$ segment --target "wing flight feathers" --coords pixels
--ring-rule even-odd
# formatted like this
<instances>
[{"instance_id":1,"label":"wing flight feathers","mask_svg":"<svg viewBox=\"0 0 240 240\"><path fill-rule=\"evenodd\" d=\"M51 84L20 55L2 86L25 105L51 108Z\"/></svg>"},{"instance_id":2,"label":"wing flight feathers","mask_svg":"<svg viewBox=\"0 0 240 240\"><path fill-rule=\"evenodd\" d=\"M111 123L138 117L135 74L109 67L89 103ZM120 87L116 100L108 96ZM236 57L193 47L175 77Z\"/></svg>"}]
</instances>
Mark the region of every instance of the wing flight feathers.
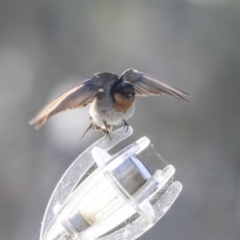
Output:
<instances>
[{"instance_id":1,"label":"wing flight feathers","mask_svg":"<svg viewBox=\"0 0 240 240\"><path fill-rule=\"evenodd\" d=\"M127 81L131 82L134 86L136 94L136 95L141 96L158 95L167 94L175 97L181 100L183 100L187 101L185 97L189 97L190 95L184 91L162 80L137 71L133 69L128 69L123 73L121 77L126 81Z\"/></svg>"},{"instance_id":2,"label":"wing flight feathers","mask_svg":"<svg viewBox=\"0 0 240 240\"><path fill-rule=\"evenodd\" d=\"M61 94L57 97L51 101L33 118L29 122L29 124L34 125L37 129L41 127L48 119L48 118L57 113L63 111L76 108L80 108L84 107L93 101L95 97L99 92L99 89L104 87L104 83L118 79L118 78L115 74L105 73L98 73L91 78L82 82L82 83L72 88Z\"/></svg>"}]
</instances>

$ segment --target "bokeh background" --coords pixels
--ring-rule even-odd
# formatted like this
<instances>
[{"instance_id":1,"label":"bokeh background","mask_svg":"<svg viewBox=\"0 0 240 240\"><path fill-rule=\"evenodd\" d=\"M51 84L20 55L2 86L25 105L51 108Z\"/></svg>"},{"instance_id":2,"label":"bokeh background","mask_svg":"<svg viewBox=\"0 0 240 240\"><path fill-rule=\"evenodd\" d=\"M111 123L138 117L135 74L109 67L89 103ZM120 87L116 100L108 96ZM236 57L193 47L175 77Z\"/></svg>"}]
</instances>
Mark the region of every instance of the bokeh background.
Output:
<instances>
[{"instance_id":1,"label":"bokeh background","mask_svg":"<svg viewBox=\"0 0 240 240\"><path fill-rule=\"evenodd\" d=\"M28 125L28 121L49 100L61 92L100 71L107 71L120 74L129 67L166 79L194 96L186 103L167 96L143 98L137 99L135 115L128 121L135 131L129 142L147 135L163 158L177 169L176 177L183 185L183 191L173 206L160 222L140 239L189 240L238 240L240 235L240 96L240 0L234 0L127 0L106 0L98 1L62 0L14 1L0 1L0 156L1 161L0 174L0 240L31 240L39 238L38 232L48 200L58 180L74 159L88 146L102 136L99 132L90 131L82 141L77 141L89 123L88 109L75 110L60 114L53 118L39 131Z\"/></svg>"}]
</instances>

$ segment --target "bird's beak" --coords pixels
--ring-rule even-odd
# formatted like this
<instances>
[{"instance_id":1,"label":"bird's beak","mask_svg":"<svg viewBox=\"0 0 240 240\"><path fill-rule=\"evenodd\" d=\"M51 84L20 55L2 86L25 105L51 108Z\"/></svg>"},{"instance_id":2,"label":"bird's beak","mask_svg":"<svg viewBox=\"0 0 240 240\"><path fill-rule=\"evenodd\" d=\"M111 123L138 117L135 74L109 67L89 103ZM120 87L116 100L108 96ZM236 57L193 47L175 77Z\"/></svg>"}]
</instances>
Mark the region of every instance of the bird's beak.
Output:
<instances>
[{"instance_id":1,"label":"bird's beak","mask_svg":"<svg viewBox=\"0 0 240 240\"><path fill-rule=\"evenodd\" d=\"M126 93L126 98L130 100L131 99L134 97L134 94L129 94L131 93L127 94Z\"/></svg>"}]
</instances>

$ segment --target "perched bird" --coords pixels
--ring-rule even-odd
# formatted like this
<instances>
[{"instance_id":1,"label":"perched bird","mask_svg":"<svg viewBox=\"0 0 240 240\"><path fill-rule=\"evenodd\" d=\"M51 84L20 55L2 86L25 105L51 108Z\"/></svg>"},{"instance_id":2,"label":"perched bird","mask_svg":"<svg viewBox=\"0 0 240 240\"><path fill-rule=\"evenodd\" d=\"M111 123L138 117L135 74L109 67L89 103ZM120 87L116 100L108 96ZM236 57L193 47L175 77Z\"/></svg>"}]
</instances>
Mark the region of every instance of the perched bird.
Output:
<instances>
[{"instance_id":1,"label":"perched bird","mask_svg":"<svg viewBox=\"0 0 240 240\"><path fill-rule=\"evenodd\" d=\"M46 105L34 118L29 121L30 124L35 126L38 129L53 115L65 110L84 107L91 103L89 112L90 114L90 124L82 136L84 136L89 129L94 129L99 130L108 137L111 138L110 135L113 125L117 125L123 122L125 127L128 129L128 125L126 121L128 119L133 115L135 107L135 96L141 96L158 95L167 94L175 97L181 100L186 100L186 97L190 96L189 94L172 85L161 80L130 68L123 72L120 77L113 73L103 72L97 73L92 77L82 82L78 85L61 94Z\"/></svg>"}]
</instances>

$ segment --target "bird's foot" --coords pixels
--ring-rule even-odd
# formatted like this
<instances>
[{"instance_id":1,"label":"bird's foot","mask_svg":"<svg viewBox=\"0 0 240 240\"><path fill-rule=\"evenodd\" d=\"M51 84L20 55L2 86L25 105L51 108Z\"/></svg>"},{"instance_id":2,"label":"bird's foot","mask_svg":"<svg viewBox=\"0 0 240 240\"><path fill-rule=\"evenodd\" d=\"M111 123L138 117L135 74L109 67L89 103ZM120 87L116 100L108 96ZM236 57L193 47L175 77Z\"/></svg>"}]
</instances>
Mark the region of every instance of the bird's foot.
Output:
<instances>
[{"instance_id":1,"label":"bird's foot","mask_svg":"<svg viewBox=\"0 0 240 240\"><path fill-rule=\"evenodd\" d=\"M112 140L111 135L113 134L109 131L104 129L101 130L102 132L106 137L107 138L111 140Z\"/></svg>"},{"instance_id":2,"label":"bird's foot","mask_svg":"<svg viewBox=\"0 0 240 240\"><path fill-rule=\"evenodd\" d=\"M104 121L105 129L102 129L103 134L109 139L112 140L111 136L112 132L111 134L112 126L106 123L106 121Z\"/></svg>"},{"instance_id":3,"label":"bird's foot","mask_svg":"<svg viewBox=\"0 0 240 240\"><path fill-rule=\"evenodd\" d=\"M82 136L79 140L81 140L90 129L97 130L97 131L101 131L108 139L112 140L111 136L112 132L111 134L112 129L112 125L107 124L104 120L105 129L104 127L101 127L95 124L92 120L92 118L90 118L90 122L91 121L89 125L85 131Z\"/></svg>"},{"instance_id":4,"label":"bird's foot","mask_svg":"<svg viewBox=\"0 0 240 240\"><path fill-rule=\"evenodd\" d=\"M123 119L124 124L123 128L124 126L124 130L126 127L126 133L128 131L129 127L128 123L124 120Z\"/></svg>"}]
</instances>

